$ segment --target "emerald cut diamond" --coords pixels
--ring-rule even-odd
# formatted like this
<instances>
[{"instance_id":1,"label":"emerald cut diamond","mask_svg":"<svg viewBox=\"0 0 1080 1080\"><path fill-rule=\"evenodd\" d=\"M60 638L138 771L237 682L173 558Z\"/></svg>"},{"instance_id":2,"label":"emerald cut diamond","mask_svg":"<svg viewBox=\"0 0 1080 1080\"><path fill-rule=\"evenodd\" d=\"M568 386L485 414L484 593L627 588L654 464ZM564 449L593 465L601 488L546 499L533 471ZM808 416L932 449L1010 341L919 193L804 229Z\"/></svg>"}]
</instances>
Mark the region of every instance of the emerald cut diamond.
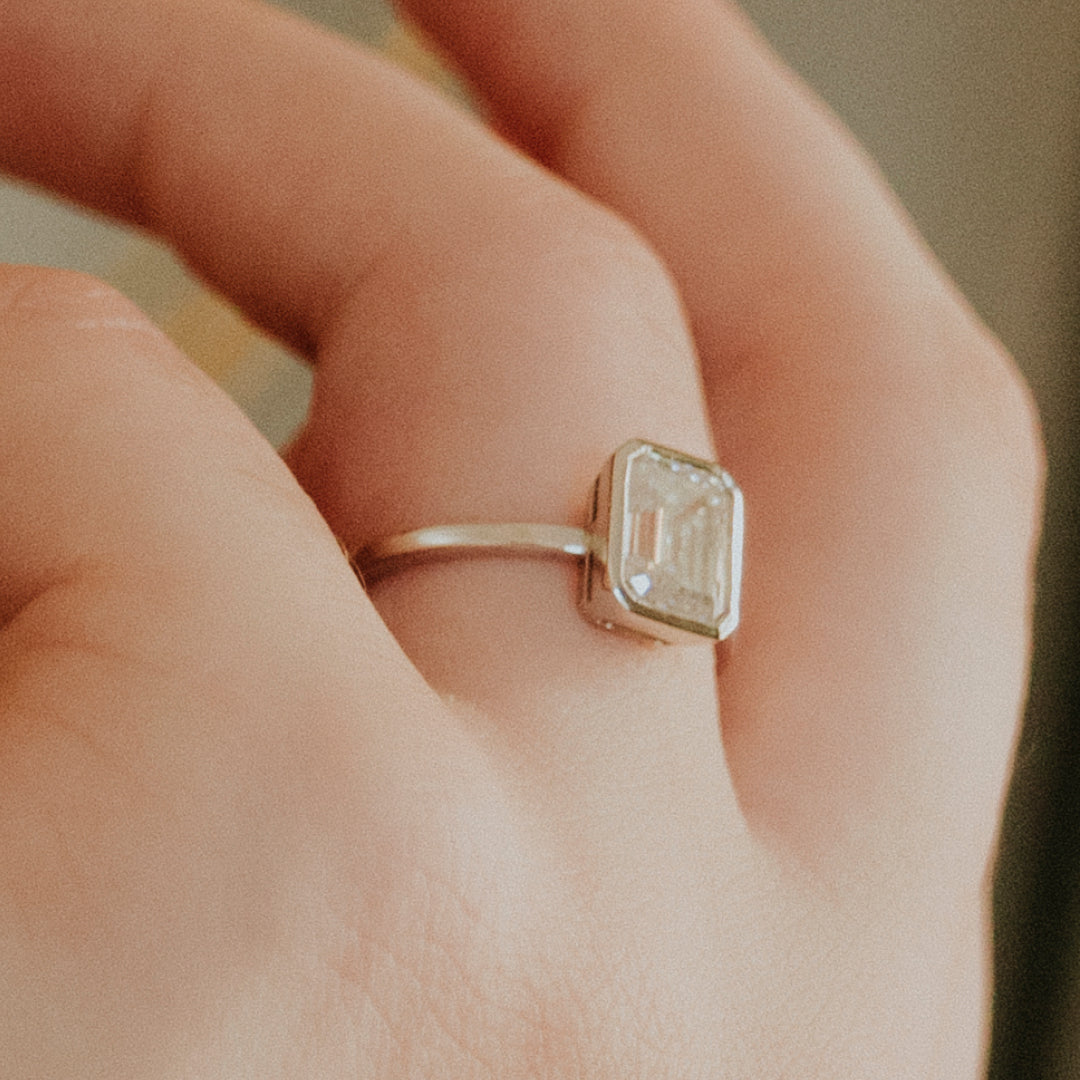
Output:
<instances>
[{"instance_id":1,"label":"emerald cut diamond","mask_svg":"<svg viewBox=\"0 0 1080 1080\"><path fill-rule=\"evenodd\" d=\"M730 476L717 465L635 439L619 448L597 481L590 529L605 557L591 554L586 568L583 604L590 616L605 625L620 626L670 642L726 638L737 625L742 538L742 496Z\"/></svg>"}]
</instances>

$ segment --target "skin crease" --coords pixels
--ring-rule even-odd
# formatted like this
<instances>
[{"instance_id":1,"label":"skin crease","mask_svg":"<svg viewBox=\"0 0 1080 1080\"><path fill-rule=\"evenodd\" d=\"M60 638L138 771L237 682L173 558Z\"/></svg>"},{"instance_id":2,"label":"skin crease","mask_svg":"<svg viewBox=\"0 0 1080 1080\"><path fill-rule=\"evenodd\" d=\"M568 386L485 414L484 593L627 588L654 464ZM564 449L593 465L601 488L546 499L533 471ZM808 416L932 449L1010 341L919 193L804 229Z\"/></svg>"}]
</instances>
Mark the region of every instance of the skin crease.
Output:
<instances>
[{"instance_id":1,"label":"skin crease","mask_svg":"<svg viewBox=\"0 0 1080 1080\"><path fill-rule=\"evenodd\" d=\"M1020 377L940 272L862 154L730 7L707 0L410 0L405 6L472 83L500 138L366 53L248 0L0 0L0 168L161 235L208 281L316 364L313 410L283 463L235 408L123 299L84 277L43 269L0 268L0 1055L7 1077L704 1080L977 1077L986 1036L986 882L1026 675L1030 576L1043 469L1035 423ZM338 546L442 520L579 522L590 483L611 450L634 435L723 461L747 496L744 624L721 650L663 648L591 628L576 613L572 566L501 559L420 567L363 593Z\"/></svg>"}]
</instances>

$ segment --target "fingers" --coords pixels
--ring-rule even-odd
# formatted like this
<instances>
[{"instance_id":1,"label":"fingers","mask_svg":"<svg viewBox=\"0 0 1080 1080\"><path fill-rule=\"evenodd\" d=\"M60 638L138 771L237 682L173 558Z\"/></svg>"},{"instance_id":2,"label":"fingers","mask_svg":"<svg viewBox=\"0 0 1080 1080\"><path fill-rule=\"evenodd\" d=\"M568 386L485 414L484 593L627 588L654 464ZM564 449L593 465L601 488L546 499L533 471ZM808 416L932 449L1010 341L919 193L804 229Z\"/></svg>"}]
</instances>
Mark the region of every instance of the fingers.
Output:
<instances>
[{"instance_id":1,"label":"fingers","mask_svg":"<svg viewBox=\"0 0 1080 1080\"><path fill-rule=\"evenodd\" d=\"M377 535L446 522L527 520L581 524L593 479L612 450L635 435L711 457L695 359L670 280L630 229L380 63L266 7L248 3L49 0L30 11L15 3L0 3L6 34L0 53L5 103L0 160L19 174L156 229L256 319L306 348L318 362L310 423L289 452L289 462L336 534L352 548ZM432 687L487 715L500 715L508 742L562 776L567 762L590 762L580 781L595 792L602 771L617 805L625 801L613 762L678 783L689 769L722 784L710 656L645 648L607 635L581 621L573 566L498 561L426 567L387 581L375 594L381 613Z\"/></svg>"},{"instance_id":2,"label":"fingers","mask_svg":"<svg viewBox=\"0 0 1080 1080\"><path fill-rule=\"evenodd\" d=\"M93 4L53 0L29 13L13 3L5 14L5 123L0 158L10 170L157 229L226 292L269 325L318 348L329 372L316 400L316 425L373 429L340 470L362 469L377 497L338 494L335 501L410 503L410 487L454 488L427 467L415 483L395 464L407 451L443 461L453 452L467 455L454 483L476 476L467 504L476 514L490 511L482 500L500 475L498 502L561 518L584 498L584 490L618 435L644 425L704 451L708 445L688 346L669 285L628 232L383 65L267 8L244 3ZM609 374L598 362L627 354L626 366ZM510 455L498 469L482 467L487 452ZM538 450L558 458L530 468ZM380 506L377 528L390 527L390 515ZM574 436L588 431L587 453ZM333 439L324 429L306 442ZM661 395L665 410L648 408Z\"/></svg>"},{"instance_id":3,"label":"fingers","mask_svg":"<svg viewBox=\"0 0 1080 1080\"><path fill-rule=\"evenodd\" d=\"M776 62L730 5L691 0L672 5L470 0L406 0L405 4L461 66L489 105L497 125L546 163L633 221L667 260L687 303L701 355L710 413L721 454L747 495L748 542L743 625L722 673L725 737L743 804L761 828L774 830L816 858L834 850L926 850L927 825L946 822L972 855L965 880L977 878L988 849L1024 683L1030 558L1039 466L1028 403L1016 377L944 282L858 150L819 104Z\"/></svg>"}]
</instances>

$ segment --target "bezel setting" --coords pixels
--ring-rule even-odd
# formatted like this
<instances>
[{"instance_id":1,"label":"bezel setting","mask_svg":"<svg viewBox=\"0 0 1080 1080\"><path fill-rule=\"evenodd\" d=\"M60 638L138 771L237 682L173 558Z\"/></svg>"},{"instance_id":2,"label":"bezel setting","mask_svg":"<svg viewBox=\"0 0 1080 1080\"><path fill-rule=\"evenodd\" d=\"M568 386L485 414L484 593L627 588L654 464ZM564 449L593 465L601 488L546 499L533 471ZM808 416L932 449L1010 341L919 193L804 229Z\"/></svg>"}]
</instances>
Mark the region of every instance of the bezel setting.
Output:
<instances>
[{"instance_id":1,"label":"bezel setting","mask_svg":"<svg viewBox=\"0 0 1080 1080\"><path fill-rule=\"evenodd\" d=\"M585 615L608 628L617 627L670 643L724 640L738 624L743 536L743 499L735 481L719 465L636 438L618 448L596 481L588 530L594 541L586 557L581 603Z\"/></svg>"}]
</instances>

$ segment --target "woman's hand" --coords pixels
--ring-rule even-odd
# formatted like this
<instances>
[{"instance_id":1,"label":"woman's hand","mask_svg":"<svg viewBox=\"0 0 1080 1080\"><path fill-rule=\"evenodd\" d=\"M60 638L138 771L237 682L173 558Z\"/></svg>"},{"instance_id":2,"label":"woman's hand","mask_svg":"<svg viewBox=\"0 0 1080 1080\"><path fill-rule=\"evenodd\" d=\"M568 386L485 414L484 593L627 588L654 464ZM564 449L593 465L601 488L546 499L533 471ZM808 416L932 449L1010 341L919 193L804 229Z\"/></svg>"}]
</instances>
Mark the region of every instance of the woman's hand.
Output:
<instances>
[{"instance_id":1,"label":"woman's hand","mask_svg":"<svg viewBox=\"0 0 1080 1080\"><path fill-rule=\"evenodd\" d=\"M313 411L283 464L229 403L121 298L79 276L13 267L0 272L0 1051L5 1078L320 1078L949 1078L978 1075L987 999L985 880L1026 676L1029 571L1041 465L1029 405L1017 375L933 263L861 154L728 6L709 0L410 0L409 9L470 78L511 147L378 60L268 8L237 0L0 0L0 166L165 237L208 280L316 365ZM742 628L721 650L653 646L589 626L575 610L573 566L505 558L423 565L363 593L338 548L418 526L471 520L580 523L590 482L614 447L636 435L723 462L744 489L749 517Z\"/></svg>"}]
</instances>

